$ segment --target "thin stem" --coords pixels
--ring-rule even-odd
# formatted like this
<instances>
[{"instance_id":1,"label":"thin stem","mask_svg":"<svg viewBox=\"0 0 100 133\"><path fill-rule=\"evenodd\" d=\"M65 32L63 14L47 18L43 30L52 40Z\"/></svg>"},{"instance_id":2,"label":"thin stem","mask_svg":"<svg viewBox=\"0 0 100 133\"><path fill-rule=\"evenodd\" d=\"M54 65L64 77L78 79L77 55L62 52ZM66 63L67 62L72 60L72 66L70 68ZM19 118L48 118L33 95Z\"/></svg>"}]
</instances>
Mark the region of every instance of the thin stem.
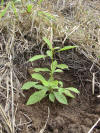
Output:
<instances>
[{"instance_id":1,"label":"thin stem","mask_svg":"<svg viewBox=\"0 0 100 133\"><path fill-rule=\"evenodd\" d=\"M51 51L52 53L52 58L51 59L53 65L54 58L53 55L54 57L54 50L53 47ZM51 69L51 79L55 78L53 77L52 68Z\"/></svg>"}]
</instances>

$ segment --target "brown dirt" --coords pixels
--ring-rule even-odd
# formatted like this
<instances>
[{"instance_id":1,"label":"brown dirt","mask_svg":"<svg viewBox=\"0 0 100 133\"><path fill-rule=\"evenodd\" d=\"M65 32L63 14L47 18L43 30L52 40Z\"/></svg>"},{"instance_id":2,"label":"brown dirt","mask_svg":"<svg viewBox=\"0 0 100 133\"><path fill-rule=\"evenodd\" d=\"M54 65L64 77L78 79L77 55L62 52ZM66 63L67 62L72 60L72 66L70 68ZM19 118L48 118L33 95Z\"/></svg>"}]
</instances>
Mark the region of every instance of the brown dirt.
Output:
<instances>
[{"instance_id":1,"label":"brown dirt","mask_svg":"<svg viewBox=\"0 0 100 133\"><path fill-rule=\"evenodd\" d=\"M44 127L45 124L47 120L48 119L48 121L44 133L88 133L89 130L98 119L100 114L100 105L96 103L100 100L95 99L97 98L96 97L91 95L91 83L85 83L84 88L83 90L79 84L76 84L77 81L75 77L71 74L74 74L70 72L66 72L60 76L63 77L63 80L65 84L65 86L72 86L76 87L80 90L80 94L78 97L77 95L75 99L68 99L69 103L69 105L68 106L59 104L60 103L56 102L53 104L48 101L48 99L45 99L41 101L41 102L31 106L27 106L25 105L30 94L32 94L33 90L34 89L32 89L28 91L24 91L25 97L25 98L21 96L18 101L18 107L16 115L17 128L17 132L20 133L42 133L42 131L41 131ZM92 133L100 133L100 128L99 123L93 131L95 131ZM48 116L48 109L49 108L50 113L49 115L49 119ZM60 78L60 77L57 76L57 78Z\"/></svg>"}]
</instances>

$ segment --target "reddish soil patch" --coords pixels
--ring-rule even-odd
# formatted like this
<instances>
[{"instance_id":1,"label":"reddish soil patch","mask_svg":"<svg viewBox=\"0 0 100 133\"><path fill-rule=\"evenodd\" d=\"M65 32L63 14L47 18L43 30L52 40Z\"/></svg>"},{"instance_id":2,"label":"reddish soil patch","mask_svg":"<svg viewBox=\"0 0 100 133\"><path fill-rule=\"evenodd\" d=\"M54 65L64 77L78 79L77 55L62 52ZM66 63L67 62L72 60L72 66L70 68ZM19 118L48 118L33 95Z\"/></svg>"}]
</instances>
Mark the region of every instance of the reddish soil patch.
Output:
<instances>
[{"instance_id":1,"label":"reddish soil patch","mask_svg":"<svg viewBox=\"0 0 100 133\"><path fill-rule=\"evenodd\" d=\"M17 132L20 133L42 133L42 131L41 131L44 127L45 124L48 118L48 119L48 120L44 133L88 133L88 132L93 125L98 119L100 114L100 109L98 104L97 106L97 101L96 97L91 95L91 83L88 82L84 84L84 90L79 84L75 84L77 83L76 78L72 76L71 73L66 73L65 71L65 73L61 75L61 79L63 76L63 80L65 84L65 86L71 86L76 87L80 90L80 94L78 97L77 95L75 99L68 99L69 103L69 105L68 106L62 105L57 102L56 102L53 104L48 101L48 99L45 99L41 101L41 102L31 106L27 106L25 105L30 94L32 94L33 90L34 89L32 89L28 91L24 91L25 97L25 98L21 96L19 99L18 103L18 109L16 115L16 122L18 125ZM93 131L93 133L100 133L100 129L99 123ZM50 113L49 115L49 119L48 117L48 109L49 108Z\"/></svg>"}]
</instances>

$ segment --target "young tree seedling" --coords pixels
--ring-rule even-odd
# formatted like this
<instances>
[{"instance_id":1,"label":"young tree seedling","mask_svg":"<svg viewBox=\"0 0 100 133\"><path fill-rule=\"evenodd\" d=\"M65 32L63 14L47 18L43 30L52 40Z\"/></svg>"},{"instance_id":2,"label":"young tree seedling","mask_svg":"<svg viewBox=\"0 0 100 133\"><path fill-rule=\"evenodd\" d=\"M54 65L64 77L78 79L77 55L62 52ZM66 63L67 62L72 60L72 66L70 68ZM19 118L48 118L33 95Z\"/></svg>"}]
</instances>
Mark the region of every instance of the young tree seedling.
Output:
<instances>
[{"instance_id":1,"label":"young tree seedling","mask_svg":"<svg viewBox=\"0 0 100 133\"><path fill-rule=\"evenodd\" d=\"M55 73L59 73L63 72L64 69L68 69L68 66L65 64L58 64L57 60L55 59L54 58L54 54L63 51L75 48L78 46L66 46L62 48L58 47L53 47L52 43L45 37L43 39L48 46L48 50L46 51L46 55L36 55L29 59L30 62L32 62L48 57L52 60L51 61L50 68L33 68L34 73L30 75L32 76L32 78L36 80L36 82L32 81L29 81L25 83L24 84L22 87L23 90L27 90L33 87L37 89L37 91L32 94L29 98L27 102L27 105L36 104L34 103L40 102L43 98L48 97L51 102L54 102L56 100L62 104L68 104L66 95L67 96L73 98L74 98L74 94L73 96L72 92L79 94L79 92L76 88L72 87L66 87L68 88L63 87L63 82L55 79L54 76ZM45 72L49 73L49 77L48 79L44 77L41 73L41 72Z\"/></svg>"}]
</instances>

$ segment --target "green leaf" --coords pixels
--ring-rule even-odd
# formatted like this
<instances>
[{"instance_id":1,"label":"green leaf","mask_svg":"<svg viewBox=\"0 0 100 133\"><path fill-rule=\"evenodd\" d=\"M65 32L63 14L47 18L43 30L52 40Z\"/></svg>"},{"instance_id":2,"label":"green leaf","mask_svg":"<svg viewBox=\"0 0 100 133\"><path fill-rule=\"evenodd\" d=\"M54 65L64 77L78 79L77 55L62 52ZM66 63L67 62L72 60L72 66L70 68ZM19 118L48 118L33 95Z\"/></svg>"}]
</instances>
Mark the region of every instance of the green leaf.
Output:
<instances>
[{"instance_id":1,"label":"green leaf","mask_svg":"<svg viewBox=\"0 0 100 133\"><path fill-rule=\"evenodd\" d=\"M64 93L65 94L70 97L72 98L76 98L75 97L69 90L65 90Z\"/></svg>"},{"instance_id":2,"label":"green leaf","mask_svg":"<svg viewBox=\"0 0 100 133\"><path fill-rule=\"evenodd\" d=\"M42 90L44 89L49 90L48 87L44 87L46 86L35 84L37 85L32 86L37 89Z\"/></svg>"},{"instance_id":3,"label":"green leaf","mask_svg":"<svg viewBox=\"0 0 100 133\"><path fill-rule=\"evenodd\" d=\"M36 68L34 69L33 70L33 71L38 72L42 71L45 72L51 71L47 68Z\"/></svg>"},{"instance_id":4,"label":"green leaf","mask_svg":"<svg viewBox=\"0 0 100 133\"><path fill-rule=\"evenodd\" d=\"M38 83L39 82L34 82L30 81L25 83L24 84L21 89L26 90L30 89L32 87Z\"/></svg>"},{"instance_id":5,"label":"green leaf","mask_svg":"<svg viewBox=\"0 0 100 133\"><path fill-rule=\"evenodd\" d=\"M14 2L11 2L13 11L16 17L18 17L17 11L15 6Z\"/></svg>"},{"instance_id":6,"label":"green leaf","mask_svg":"<svg viewBox=\"0 0 100 133\"><path fill-rule=\"evenodd\" d=\"M35 80L40 80L41 81L46 79L42 76L42 75L38 73L34 73L33 75L32 73L32 78L37 79Z\"/></svg>"},{"instance_id":7,"label":"green leaf","mask_svg":"<svg viewBox=\"0 0 100 133\"><path fill-rule=\"evenodd\" d=\"M34 56L28 60L32 62L33 61L40 60L38 59L45 58L47 56L45 55L36 55Z\"/></svg>"},{"instance_id":8,"label":"green leaf","mask_svg":"<svg viewBox=\"0 0 100 133\"><path fill-rule=\"evenodd\" d=\"M54 94L56 98L60 103L64 104L68 104L66 97L61 93L59 92L54 92Z\"/></svg>"},{"instance_id":9,"label":"green leaf","mask_svg":"<svg viewBox=\"0 0 100 133\"><path fill-rule=\"evenodd\" d=\"M21 0L13 0L15 4L16 3L21 3Z\"/></svg>"},{"instance_id":10,"label":"green leaf","mask_svg":"<svg viewBox=\"0 0 100 133\"><path fill-rule=\"evenodd\" d=\"M62 72L64 71L60 69L56 69L55 72Z\"/></svg>"},{"instance_id":11,"label":"green leaf","mask_svg":"<svg viewBox=\"0 0 100 133\"><path fill-rule=\"evenodd\" d=\"M43 37L43 41L44 40L47 45L48 43L49 49L52 49L52 43L49 41L51 40L49 40L45 37Z\"/></svg>"},{"instance_id":12,"label":"green leaf","mask_svg":"<svg viewBox=\"0 0 100 133\"><path fill-rule=\"evenodd\" d=\"M39 0L38 3L40 6L41 4L43 1L44 0Z\"/></svg>"},{"instance_id":13,"label":"green leaf","mask_svg":"<svg viewBox=\"0 0 100 133\"><path fill-rule=\"evenodd\" d=\"M5 15L11 3L9 2L6 7L0 14L0 19Z\"/></svg>"},{"instance_id":14,"label":"green leaf","mask_svg":"<svg viewBox=\"0 0 100 133\"><path fill-rule=\"evenodd\" d=\"M53 88L56 87L58 87L58 81L56 80L52 80L54 81L48 81L49 86Z\"/></svg>"},{"instance_id":15,"label":"green leaf","mask_svg":"<svg viewBox=\"0 0 100 133\"><path fill-rule=\"evenodd\" d=\"M51 13L47 12L43 12L43 13L47 19L51 20L55 20L56 22L55 15L54 17Z\"/></svg>"},{"instance_id":16,"label":"green leaf","mask_svg":"<svg viewBox=\"0 0 100 133\"><path fill-rule=\"evenodd\" d=\"M57 61L56 60L51 64L51 68L52 74L54 73L57 66Z\"/></svg>"},{"instance_id":17,"label":"green leaf","mask_svg":"<svg viewBox=\"0 0 100 133\"><path fill-rule=\"evenodd\" d=\"M55 16L54 16L48 12L42 11L38 11L38 15L44 17L44 19L49 20L55 20L56 22L56 20Z\"/></svg>"},{"instance_id":18,"label":"green leaf","mask_svg":"<svg viewBox=\"0 0 100 133\"><path fill-rule=\"evenodd\" d=\"M52 93L50 93L49 96L49 100L52 102L56 101L55 100L55 95Z\"/></svg>"},{"instance_id":19,"label":"green leaf","mask_svg":"<svg viewBox=\"0 0 100 133\"><path fill-rule=\"evenodd\" d=\"M39 91L38 91L32 94L29 98L27 102L27 106L28 105L34 104L41 101L46 95L47 90L41 90Z\"/></svg>"},{"instance_id":20,"label":"green leaf","mask_svg":"<svg viewBox=\"0 0 100 133\"><path fill-rule=\"evenodd\" d=\"M61 93L64 93L65 89L65 88L58 87L58 91Z\"/></svg>"},{"instance_id":21,"label":"green leaf","mask_svg":"<svg viewBox=\"0 0 100 133\"><path fill-rule=\"evenodd\" d=\"M27 11L29 14L32 10L33 6L32 4L28 4L27 7Z\"/></svg>"},{"instance_id":22,"label":"green leaf","mask_svg":"<svg viewBox=\"0 0 100 133\"><path fill-rule=\"evenodd\" d=\"M79 47L77 46L65 46L65 47L60 49L59 51L58 49L58 52L68 50Z\"/></svg>"},{"instance_id":23,"label":"green leaf","mask_svg":"<svg viewBox=\"0 0 100 133\"><path fill-rule=\"evenodd\" d=\"M58 64L57 67L61 69L68 69L68 66L65 64Z\"/></svg>"},{"instance_id":24,"label":"green leaf","mask_svg":"<svg viewBox=\"0 0 100 133\"><path fill-rule=\"evenodd\" d=\"M60 93L64 93L65 89L66 88L62 88L58 87L59 94Z\"/></svg>"},{"instance_id":25,"label":"green leaf","mask_svg":"<svg viewBox=\"0 0 100 133\"><path fill-rule=\"evenodd\" d=\"M60 47L54 47L54 50L60 49Z\"/></svg>"},{"instance_id":26,"label":"green leaf","mask_svg":"<svg viewBox=\"0 0 100 133\"><path fill-rule=\"evenodd\" d=\"M57 83L61 86L59 87L63 87L63 83L64 82L60 81Z\"/></svg>"},{"instance_id":27,"label":"green leaf","mask_svg":"<svg viewBox=\"0 0 100 133\"><path fill-rule=\"evenodd\" d=\"M1 6L3 6L4 2L4 0L1 0Z\"/></svg>"},{"instance_id":28,"label":"green leaf","mask_svg":"<svg viewBox=\"0 0 100 133\"><path fill-rule=\"evenodd\" d=\"M52 57L52 51L48 50L46 53L51 59Z\"/></svg>"},{"instance_id":29,"label":"green leaf","mask_svg":"<svg viewBox=\"0 0 100 133\"><path fill-rule=\"evenodd\" d=\"M79 93L78 89L71 87L67 87L69 88L64 88L75 93L79 94L80 92Z\"/></svg>"},{"instance_id":30,"label":"green leaf","mask_svg":"<svg viewBox=\"0 0 100 133\"><path fill-rule=\"evenodd\" d=\"M33 75L32 73L32 78L33 78L42 82L43 85L48 86L48 83L42 75L38 73L34 73Z\"/></svg>"}]
</instances>

